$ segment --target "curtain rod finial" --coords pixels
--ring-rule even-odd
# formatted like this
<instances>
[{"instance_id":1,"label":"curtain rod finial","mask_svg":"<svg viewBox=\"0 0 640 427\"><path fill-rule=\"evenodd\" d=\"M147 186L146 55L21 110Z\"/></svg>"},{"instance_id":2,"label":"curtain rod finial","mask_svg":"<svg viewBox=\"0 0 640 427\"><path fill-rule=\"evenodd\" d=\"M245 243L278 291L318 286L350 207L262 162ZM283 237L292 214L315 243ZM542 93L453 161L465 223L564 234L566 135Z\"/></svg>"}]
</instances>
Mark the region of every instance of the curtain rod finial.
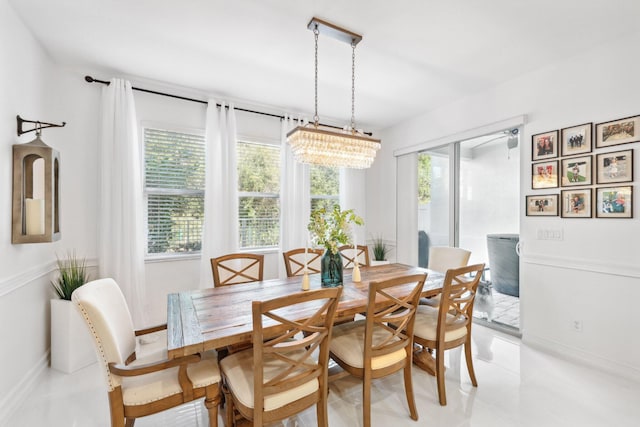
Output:
<instances>
[{"instance_id":1,"label":"curtain rod finial","mask_svg":"<svg viewBox=\"0 0 640 427\"><path fill-rule=\"evenodd\" d=\"M88 75L87 74L84 78L86 82L87 82L91 83L95 81L94 78Z\"/></svg>"}]
</instances>

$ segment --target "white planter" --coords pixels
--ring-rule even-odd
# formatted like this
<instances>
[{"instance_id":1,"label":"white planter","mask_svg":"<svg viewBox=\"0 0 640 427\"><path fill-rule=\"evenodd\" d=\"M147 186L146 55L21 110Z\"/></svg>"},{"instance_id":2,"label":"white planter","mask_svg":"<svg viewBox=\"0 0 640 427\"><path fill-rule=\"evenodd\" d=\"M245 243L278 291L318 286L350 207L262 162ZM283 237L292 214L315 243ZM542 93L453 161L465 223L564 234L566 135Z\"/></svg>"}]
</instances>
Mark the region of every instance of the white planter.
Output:
<instances>
[{"instance_id":1,"label":"white planter","mask_svg":"<svg viewBox=\"0 0 640 427\"><path fill-rule=\"evenodd\" d=\"M97 360L94 348L93 340L81 315L71 301L59 299L51 300L51 367L65 373L72 373L80 369L93 363Z\"/></svg>"},{"instance_id":2,"label":"white planter","mask_svg":"<svg viewBox=\"0 0 640 427\"><path fill-rule=\"evenodd\" d=\"M370 266L386 265L390 263L390 262L386 260L382 261L371 260L370 262Z\"/></svg>"}]
</instances>

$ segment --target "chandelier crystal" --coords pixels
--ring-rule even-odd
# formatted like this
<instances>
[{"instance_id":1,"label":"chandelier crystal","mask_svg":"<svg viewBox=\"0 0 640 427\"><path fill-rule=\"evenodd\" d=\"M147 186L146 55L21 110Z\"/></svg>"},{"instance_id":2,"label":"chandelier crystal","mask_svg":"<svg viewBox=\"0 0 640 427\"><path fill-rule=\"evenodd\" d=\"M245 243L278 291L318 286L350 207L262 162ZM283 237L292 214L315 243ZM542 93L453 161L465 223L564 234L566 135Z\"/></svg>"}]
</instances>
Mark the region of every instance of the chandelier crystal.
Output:
<instances>
[{"instance_id":1,"label":"chandelier crystal","mask_svg":"<svg viewBox=\"0 0 640 427\"><path fill-rule=\"evenodd\" d=\"M355 47L362 37L327 22L313 18L307 26L314 32L315 42L315 108L314 123L296 127L287 134L287 139L297 162L335 167L342 167L360 169L369 168L375 159L376 153L381 148L381 141L371 137L355 128ZM329 35L352 44L352 113L350 126L335 130L320 124L317 110L318 100L318 36L321 28Z\"/></svg>"}]
</instances>

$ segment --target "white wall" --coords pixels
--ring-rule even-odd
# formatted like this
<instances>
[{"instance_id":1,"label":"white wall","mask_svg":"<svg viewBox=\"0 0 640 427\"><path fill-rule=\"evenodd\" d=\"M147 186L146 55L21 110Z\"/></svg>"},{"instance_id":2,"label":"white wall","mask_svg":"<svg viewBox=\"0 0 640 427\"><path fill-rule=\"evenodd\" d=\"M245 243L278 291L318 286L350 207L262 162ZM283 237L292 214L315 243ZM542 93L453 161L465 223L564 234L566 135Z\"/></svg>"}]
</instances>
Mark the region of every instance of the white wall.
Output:
<instances>
[{"instance_id":1,"label":"white wall","mask_svg":"<svg viewBox=\"0 0 640 427\"><path fill-rule=\"evenodd\" d=\"M633 301L640 298L640 270L637 263L640 252L640 223L636 199L634 219L574 219L527 217L520 211L520 229L523 248L521 275L521 307L523 340L554 350L561 342L563 351L597 362L603 357L609 362L604 369L624 370L640 377L640 339L635 333L620 338L616 331L629 331L638 319L634 310L614 305L608 301ZM387 235L394 235L396 223L396 207L393 187L388 184L396 180L395 161L392 150L433 140L523 114L527 116L522 137L520 189L521 204L527 194L559 193L559 189L531 191L530 176L531 152L528 148L533 134L593 121L600 122L640 114L638 101L640 94L636 70L640 62L636 53L640 40L639 32L554 64L496 87L425 114L383 131L383 149L368 176L367 199L370 222ZM537 240L538 229L563 229L564 241ZM638 143L598 150L602 152L635 148L635 169L639 167ZM569 326L578 319L584 323L583 332L574 332Z\"/></svg>"},{"instance_id":2,"label":"white wall","mask_svg":"<svg viewBox=\"0 0 640 427\"><path fill-rule=\"evenodd\" d=\"M31 141L35 137L34 132L18 137L16 133L16 115L21 115L24 119L58 122L71 119L53 107L55 67L22 23L6 0L1 0L0 5L0 92L0 218L0 339L2 346L0 353L0 424L20 401L21 395L48 364L49 332L49 300L53 295L49 282L49 277L54 268L55 253L62 247L62 242L52 243L11 245L12 206L12 145ZM65 139L69 132L65 129L52 129L43 131L42 140L61 152L61 181L65 178Z\"/></svg>"}]
</instances>

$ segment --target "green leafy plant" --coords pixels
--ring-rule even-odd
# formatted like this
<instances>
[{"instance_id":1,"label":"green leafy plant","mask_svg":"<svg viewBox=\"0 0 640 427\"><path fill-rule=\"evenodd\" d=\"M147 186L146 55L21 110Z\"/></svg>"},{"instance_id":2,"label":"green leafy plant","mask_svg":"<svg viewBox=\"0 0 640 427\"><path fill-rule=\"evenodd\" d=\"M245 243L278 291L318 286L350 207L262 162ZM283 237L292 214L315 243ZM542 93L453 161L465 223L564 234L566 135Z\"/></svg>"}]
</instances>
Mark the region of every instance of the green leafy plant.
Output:
<instances>
[{"instance_id":1,"label":"green leafy plant","mask_svg":"<svg viewBox=\"0 0 640 427\"><path fill-rule=\"evenodd\" d=\"M66 300L71 300L71 296L74 290L81 286L89 281L89 276L87 272L85 259L80 259L73 253L68 253L66 259L62 260L57 257L57 263L59 275L56 281L52 281L51 283L55 291L60 298Z\"/></svg>"},{"instance_id":2,"label":"green leafy plant","mask_svg":"<svg viewBox=\"0 0 640 427\"><path fill-rule=\"evenodd\" d=\"M387 245L384 240L381 236L376 236L378 237L373 238L373 255L375 261L386 261L387 254L390 252L390 248Z\"/></svg>"},{"instance_id":3,"label":"green leafy plant","mask_svg":"<svg viewBox=\"0 0 640 427\"><path fill-rule=\"evenodd\" d=\"M338 254L338 246L351 243L351 224L364 225L364 221L360 216L356 215L352 209L342 211L337 204L330 212L325 208L318 208L311 212L308 229L312 234L313 242L317 245L323 246L334 254Z\"/></svg>"}]
</instances>

